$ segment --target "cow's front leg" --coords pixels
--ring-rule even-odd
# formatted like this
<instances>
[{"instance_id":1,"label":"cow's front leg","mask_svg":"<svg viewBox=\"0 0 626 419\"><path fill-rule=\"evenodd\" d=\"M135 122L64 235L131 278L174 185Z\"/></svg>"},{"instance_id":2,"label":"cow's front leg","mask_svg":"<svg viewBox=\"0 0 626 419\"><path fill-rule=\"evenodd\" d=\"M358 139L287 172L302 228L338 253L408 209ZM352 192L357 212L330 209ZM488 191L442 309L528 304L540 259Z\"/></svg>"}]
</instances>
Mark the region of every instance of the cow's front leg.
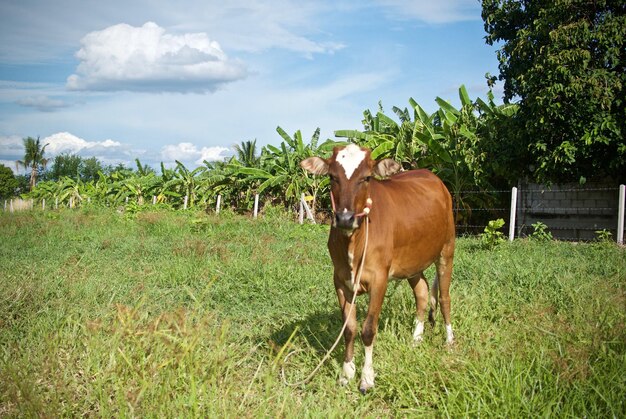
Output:
<instances>
[{"instance_id":1,"label":"cow's front leg","mask_svg":"<svg viewBox=\"0 0 626 419\"><path fill-rule=\"evenodd\" d=\"M364 346L365 357L359 389L364 395L368 389L374 387L375 375L373 364L373 347L378 327L378 322L383 300L385 295L387 285L386 276L383 280L382 276L379 281L373 283L370 289L370 299L367 316L363 325L362 338Z\"/></svg>"},{"instance_id":2,"label":"cow's front leg","mask_svg":"<svg viewBox=\"0 0 626 419\"><path fill-rule=\"evenodd\" d=\"M354 378L356 369L353 358L354 354L354 342L357 330L356 307L351 310L353 294L352 291L347 289L345 285L336 280L335 283L340 308L342 312L342 319L344 323L348 319L344 333L345 349L344 362L340 373L339 382L341 385L345 385Z\"/></svg>"}]
</instances>

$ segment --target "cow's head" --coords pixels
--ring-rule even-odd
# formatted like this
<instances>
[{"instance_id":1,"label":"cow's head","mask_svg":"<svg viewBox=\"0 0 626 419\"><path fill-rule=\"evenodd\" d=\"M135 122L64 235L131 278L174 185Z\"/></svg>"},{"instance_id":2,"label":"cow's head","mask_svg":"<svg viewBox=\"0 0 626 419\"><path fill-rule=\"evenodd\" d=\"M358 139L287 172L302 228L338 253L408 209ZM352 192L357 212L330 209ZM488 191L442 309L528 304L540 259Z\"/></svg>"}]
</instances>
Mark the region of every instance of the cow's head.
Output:
<instances>
[{"instance_id":1,"label":"cow's head","mask_svg":"<svg viewBox=\"0 0 626 419\"><path fill-rule=\"evenodd\" d=\"M349 231L353 230L359 226L360 219L359 214L363 213L366 207L369 196L370 181L372 176L387 177L399 171L401 167L398 163L390 159L375 161L370 158L370 150L351 144L344 147L335 147L332 156L328 159L317 157L311 157L301 161L301 166L306 170L315 175L329 175L331 186L331 196L334 205L333 226Z\"/></svg>"}]
</instances>

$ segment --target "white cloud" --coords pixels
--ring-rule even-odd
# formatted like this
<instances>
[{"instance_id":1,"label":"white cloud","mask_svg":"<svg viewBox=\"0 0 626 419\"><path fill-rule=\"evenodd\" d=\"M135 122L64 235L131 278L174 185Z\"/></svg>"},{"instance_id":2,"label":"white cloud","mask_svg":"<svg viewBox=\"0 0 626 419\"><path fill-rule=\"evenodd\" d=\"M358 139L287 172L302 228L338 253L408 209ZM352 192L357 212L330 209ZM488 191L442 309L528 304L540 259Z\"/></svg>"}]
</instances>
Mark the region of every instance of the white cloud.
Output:
<instances>
[{"instance_id":1,"label":"white cloud","mask_svg":"<svg viewBox=\"0 0 626 419\"><path fill-rule=\"evenodd\" d=\"M182 142L175 145L167 145L162 147L160 155L163 162L170 166L176 160L186 163L192 163L196 165L201 165L204 160L211 161L220 160L225 157L224 153L228 151L228 148L216 146L214 147L203 147L200 149L192 143L188 142Z\"/></svg>"},{"instance_id":2,"label":"white cloud","mask_svg":"<svg viewBox=\"0 0 626 419\"><path fill-rule=\"evenodd\" d=\"M120 142L109 139L102 141L87 141L72 134L67 132L60 132L47 137L41 140L42 144L47 144L46 152L52 155L56 155L64 153L87 155L91 156L97 154L104 155L126 151Z\"/></svg>"},{"instance_id":3,"label":"white cloud","mask_svg":"<svg viewBox=\"0 0 626 419\"><path fill-rule=\"evenodd\" d=\"M16 103L22 106L27 107L31 107L43 112L51 112L63 108L71 106L70 104L63 101L59 99L55 99L44 95L39 95L35 96L31 96L17 100Z\"/></svg>"},{"instance_id":4,"label":"white cloud","mask_svg":"<svg viewBox=\"0 0 626 419\"><path fill-rule=\"evenodd\" d=\"M15 161L23 158L24 154L24 150L23 141L21 137L14 135L10 136L0 136L0 156L2 163L9 167L15 168Z\"/></svg>"},{"instance_id":5,"label":"white cloud","mask_svg":"<svg viewBox=\"0 0 626 419\"><path fill-rule=\"evenodd\" d=\"M216 41L211 41L205 33L189 33L181 35L170 34L153 22L149 22L140 27L135 27L125 24L111 26L101 31L91 32L82 39L82 47L75 55L81 61L77 69L77 73L67 77L67 88L75 90L118 91L118 90L139 91L207 92L214 91L220 86L246 77L248 71L240 61L229 59Z\"/></svg>"},{"instance_id":6,"label":"white cloud","mask_svg":"<svg viewBox=\"0 0 626 419\"><path fill-rule=\"evenodd\" d=\"M284 49L307 55L322 52L331 52L342 44L328 38L324 28L328 26L328 14L336 16L345 9L344 0L256 0L252 2L248 0L187 0L180 2L157 0L138 0L134 1L116 0L95 3L82 0L62 0L54 2L42 0L2 0L0 4L0 15L3 19L0 28L0 62L21 63L28 62L39 63L58 59L59 55L74 48L81 36L96 28L105 28L123 21L133 25L140 25L149 20L157 22L164 27L181 29L187 32L209 32L212 38L219 39L222 45L237 50L258 52L273 48ZM349 8L355 7L351 1Z\"/></svg>"},{"instance_id":7,"label":"white cloud","mask_svg":"<svg viewBox=\"0 0 626 419\"><path fill-rule=\"evenodd\" d=\"M405 20L412 19L434 24L439 24L480 19L480 5L478 1L474 0L439 0L435 1L429 0L375 0L380 4L386 7L386 11L391 14L394 18Z\"/></svg>"}]
</instances>

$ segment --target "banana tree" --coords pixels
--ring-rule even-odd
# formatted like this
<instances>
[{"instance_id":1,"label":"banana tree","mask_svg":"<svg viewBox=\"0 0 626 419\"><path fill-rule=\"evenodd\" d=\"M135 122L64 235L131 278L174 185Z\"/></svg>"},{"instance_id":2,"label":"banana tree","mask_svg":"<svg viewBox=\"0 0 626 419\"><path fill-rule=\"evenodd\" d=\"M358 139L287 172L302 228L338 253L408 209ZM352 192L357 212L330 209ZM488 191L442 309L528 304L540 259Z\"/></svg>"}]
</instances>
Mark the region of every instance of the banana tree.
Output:
<instances>
[{"instance_id":1,"label":"banana tree","mask_svg":"<svg viewBox=\"0 0 626 419\"><path fill-rule=\"evenodd\" d=\"M279 125L276 130L284 141L277 147L269 145L263 149L261 165L266 173L264 182L260 185L259 189L271 188L283 197L283 202L289 206L299 202L302 193L312 197L312 209L314 212L320 192L328 188L328 179L311 176L300 167L300 162L306 158L316 155L327 154L336 143L329 139L320 145L320 128L315 130L308 144L303 141L301 130L296 131L293 136L288 135Z\"/></svg>"},{"instance_id":2,"label":"banana tree","mask_svg":"<svg viewBox=\"0 0 626 419\"><path fill-rule=\"evenodd\" d=\"M67 202L70 208L80 203L83 199L83 184L80 179L76 180L69 177L62 177L57 183L57 189L55 193L59 200L59 202Z\"/></svg>"},{"instance_id":3,"label":"banana tree","mask_svg":"<svg viewBox=\"0 0 626 419\"><path fill-rule=\"evenodd\" d=\"M457 217L461 208L467 207L464 194L468 190L474 191L482 186L487 186L483 170L486 158L486 154L481 147L480 127L482 123L479 110L479 106L490 106L483 102L474 103L470 98L465 87L461 86L458 91L461 105L460 110L439 97L435 99L440 108L430 115L411 97L409 101L412 112L408 109L392 108L399 122L384 114L381 105L375 116L369 110L364 112L364 131L349 130L335 131L336 136L350 139L358 144L372 148L372 157L376 159L392 158L401 163L405 169L421 167L429 168L439 175L455 197L456 212Z\"/></svg>"},{"instance_id":4,"label":"banana tree","mask_svg":"<svg viewBox=\"0 0 626 419\"><path fill-rule=\"evenodd\" d=\"M377 159L391 158L397 161L406 169L415 168L417 162L415 158L419 150L419 145L414 138L414 131L419 128L417 121L412 121L408 110L395 107L391 108L400 121L399 123L383 113L382 105L379 104L379 110L374 116L368 109L364 113L364 131L352 130L341 130L335 131L335 136L348 139L360 145L370 148L372 152L372 158Z\"/></svg>"},{"instance_id":5,"label":"banana tree","mask_svg":"<svg viewBox=\"0 0 626 419\"><path fill-rule=\"evenodd\" d=\"M160 179L154 173L150 173L144 176L136 175L128 177L121 181L121 187L117 197L119 199L124 199L128 197L135 199L138 205L143 205L145 198L150 197L155 189L157 189L157 185L160 183Z\"/></svg>"},{"instance_id":6,"label":"banana tree","mask_svg":"<svg viewBox=\"0 0 626 419\"><path fill-rule=\"evenodd\" d=\"M33 190L23 196L26 198L35 200L40 201L44 199L51 201L57 197L56 193L57 189L57 182L49 180L51 181L42 181L36 184Z\"/></svg>"},{"instance_id":7,"label":"banana tree","mask_svg":"<svg viewBox=\"0 0 626 419\"><path fill-rule=\"evenodd\" d=\"M112 206L116 204L116 198L119 194L119 190L122 186L122 182L117 182L114 178L114 176L107 176L101 171L97 171L97 179L88 182L84 184L85 195L89 197L95 202L105 206Z\"/></svg>"},{"instance_id":8,"label":"banana tree","mask_svg":"<svg viewBox=\"0 0 626 419\"><path fill-rule=\"evenodd\" d=\"M177 167L174 170L174 178L163 185L163 190L172 196L177 196L181 197L186 196L188 197L188 206L191 207L195 204L199 185L198 183L199 175L203 173L208 169L204 166L200 166L193 170L188 170L181 161L176 160Z\"/></svg>"}]
</instances>

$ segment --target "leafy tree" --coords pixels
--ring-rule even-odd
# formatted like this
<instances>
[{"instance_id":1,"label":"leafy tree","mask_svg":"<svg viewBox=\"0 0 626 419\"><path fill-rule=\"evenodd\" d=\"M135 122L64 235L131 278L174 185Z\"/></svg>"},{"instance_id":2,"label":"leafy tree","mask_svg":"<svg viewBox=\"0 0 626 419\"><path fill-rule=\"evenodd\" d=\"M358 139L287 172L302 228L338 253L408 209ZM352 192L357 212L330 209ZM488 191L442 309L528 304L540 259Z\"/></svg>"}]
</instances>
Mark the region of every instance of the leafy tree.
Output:
<instances>
[{"instance_id":1,"label":"leafy tree","mask_svg":"<svg viewBox=\"0 0 626 419\"><path fill-rule=\"evenodd\" d=\"M30 191L34 188L38 174L44 170L48 160L44 158L45 149L48 144L42 146L39 137L36 140L31 137L23 138L23 142L25 149L24 159L17 161L17 164L23 166L26 170L31 169L29 184Z\"/></svg>"},{"instance_id":2,"label":"leafy tree","mask_svg":"<svg viewBox=\"0 0 626 419\"><path fill-rule=\"evenodd\" d=\"M83 159L82 163L81 178L84 182L97 181L99 178L99 172L103 172L104 168L101 162L95 157L91 157L86 159Z\"/></svg>"},{"instance_id":3,"label":"leafy tree","mask_svg":"<svg viewBox=\"0 0 626 419\"><path fill-rule=\"evenodd\" d=\"M498 52L500 79L504 81L504 97L506 101L518 99L520 108L515 120L517 127L511 131L518 141L526 147L528 158L522 160L522 164L531 163L535 179L542 181L564 181L596 176L622 176L626 171L626 4L623 0L563 0L558 2L525 0L482 0L482 11L487 43L500 45Z\"/></svg>"},{"instance_id":4,"label":"leafy tree","mask_svg":"<svg viewBox=\"0 0 626 419\"><path fill-rule=\"evenodd\" d=\"M57 181L64 177L68 177L76 179L80 176L83 164L83 161L81 157L75 154L65 153L55 156L52 166L48 173L48 178Z\"/></svg>"},{"instance_id":5,"label":"leafy tree","mask_svg":"<svg viewBox=\"0 0 626 419\"><path fill-rule=\"evenodd\" d=\"M0 198L5 198L10 197L14 195L15 191L19 184L13 172L10 168L0 164Z\"/></svg>"}]
</instances>

